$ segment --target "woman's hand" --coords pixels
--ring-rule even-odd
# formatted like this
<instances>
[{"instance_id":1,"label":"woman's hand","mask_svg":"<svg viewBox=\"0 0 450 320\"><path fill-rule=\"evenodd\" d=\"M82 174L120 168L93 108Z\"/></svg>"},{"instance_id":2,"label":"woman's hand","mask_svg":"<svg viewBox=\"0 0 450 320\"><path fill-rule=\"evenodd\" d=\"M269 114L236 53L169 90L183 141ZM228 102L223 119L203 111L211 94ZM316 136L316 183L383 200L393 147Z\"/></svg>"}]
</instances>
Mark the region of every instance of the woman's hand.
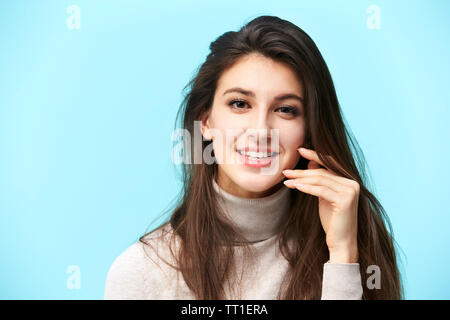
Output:
<instances>
[{"instance_id":1,"label":"woman's hand","mask_svg":"<svg viewBox=\"0 0 450 320\"><path fill-rule=\"evenodd\" d=\"M330 255L330 263L358 263L357 231L357 224L358 204L360 188L358 182L340 176L334 172L327 168L320 168L320 166L325 167L314 150L300 148L299 151L302 157L310 160L308 166L308 170L284 170L283 172L290 180L283 181L287 187L294 188L306 193L319 197L319 214L321 223L326 235L326 243L328 247Z\"/></svg>"}]
</instances>

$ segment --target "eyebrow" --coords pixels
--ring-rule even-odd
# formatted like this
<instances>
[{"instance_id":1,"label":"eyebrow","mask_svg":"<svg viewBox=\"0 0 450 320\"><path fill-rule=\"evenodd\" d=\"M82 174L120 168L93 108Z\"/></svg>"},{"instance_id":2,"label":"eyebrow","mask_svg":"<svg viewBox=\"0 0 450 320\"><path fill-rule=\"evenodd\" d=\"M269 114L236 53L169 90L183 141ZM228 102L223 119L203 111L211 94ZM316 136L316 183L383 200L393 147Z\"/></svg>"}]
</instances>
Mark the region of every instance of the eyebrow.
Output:
<instances>
[{"instance_id":1,"label":"eyebrow","mask_svg":"<svg viewBox=\"0 0 450 320\"><path fill-rule=\"evenodd\" d=\"M298 100L303 103L304 102L303 98L293 93L288 93L286 94L281 94L275 97L274 100L276 101L280 101L288 99L294 99ZM234 87L229 89L228 89L222 94L224 95L228 93L237 92L251 97L255 97L255 93L249 90L246 90L242 88L238 87Z\"/></svg>"}]
</instances>

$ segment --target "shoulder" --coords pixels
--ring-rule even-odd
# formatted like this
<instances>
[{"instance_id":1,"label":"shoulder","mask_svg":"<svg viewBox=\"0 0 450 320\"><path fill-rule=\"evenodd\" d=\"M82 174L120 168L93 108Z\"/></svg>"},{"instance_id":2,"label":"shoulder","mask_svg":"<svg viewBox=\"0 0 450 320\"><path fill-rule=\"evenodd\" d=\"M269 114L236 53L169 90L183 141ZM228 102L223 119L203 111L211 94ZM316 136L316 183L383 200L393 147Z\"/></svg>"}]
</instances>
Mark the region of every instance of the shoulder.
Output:
<instances>
[{"instance_id":1,"label":"shoulder","mask_svg":"<svg viewBox=\"0 0 450 320\"><path fill-rule=\"evenodd\" d=\"M170 263L174 262L170 255L169 244L171 232L171 227L166 225L144 236L142 239L145 243L138 241L134 243L119 255L113 262L108 272L105 286L104 299L146 299L154 292L158 292L158 287L163 286L170 274L169 266L164 260Z\"/></svg>"}]
</instances>

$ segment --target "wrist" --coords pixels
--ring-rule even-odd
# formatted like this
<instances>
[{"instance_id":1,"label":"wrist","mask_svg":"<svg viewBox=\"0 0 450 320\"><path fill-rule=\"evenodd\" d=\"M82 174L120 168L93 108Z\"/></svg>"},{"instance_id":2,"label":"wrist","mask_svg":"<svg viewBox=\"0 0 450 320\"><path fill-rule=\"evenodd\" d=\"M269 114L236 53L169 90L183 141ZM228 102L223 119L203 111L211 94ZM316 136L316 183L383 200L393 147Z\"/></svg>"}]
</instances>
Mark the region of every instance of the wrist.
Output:
<instances>
[{"instance_id":1,"label":"wrist","mask_svg":"<svg viewBox=\"0 0 450 320\"><path fill-rule=\"evenodd\" d=\"M357 248L345 248L347 249L331 250L329 252L329 263L358 263L359 259L358 251Z\"/></svg>"}]
</instances>

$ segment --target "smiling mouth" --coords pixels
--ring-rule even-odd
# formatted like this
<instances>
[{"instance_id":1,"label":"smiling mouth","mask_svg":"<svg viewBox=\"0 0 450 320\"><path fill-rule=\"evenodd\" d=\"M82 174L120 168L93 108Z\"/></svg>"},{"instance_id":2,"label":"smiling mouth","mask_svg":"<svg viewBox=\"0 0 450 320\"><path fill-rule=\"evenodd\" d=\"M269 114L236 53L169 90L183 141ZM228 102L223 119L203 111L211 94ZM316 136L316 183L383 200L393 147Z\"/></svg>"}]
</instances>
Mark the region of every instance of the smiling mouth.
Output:
<instances>
[{"instance_id":1,"label":"smiling mouth","mask_svg":"<svg viewBox=\"0 0 450 320\"><path fill-rule=\"evenodd\" d=\"M279 153L277 152L257 152L253 151L237 150L237 153L249 159L250 160L258 160L276 157Z\"/></svg>"}]
</instances>

